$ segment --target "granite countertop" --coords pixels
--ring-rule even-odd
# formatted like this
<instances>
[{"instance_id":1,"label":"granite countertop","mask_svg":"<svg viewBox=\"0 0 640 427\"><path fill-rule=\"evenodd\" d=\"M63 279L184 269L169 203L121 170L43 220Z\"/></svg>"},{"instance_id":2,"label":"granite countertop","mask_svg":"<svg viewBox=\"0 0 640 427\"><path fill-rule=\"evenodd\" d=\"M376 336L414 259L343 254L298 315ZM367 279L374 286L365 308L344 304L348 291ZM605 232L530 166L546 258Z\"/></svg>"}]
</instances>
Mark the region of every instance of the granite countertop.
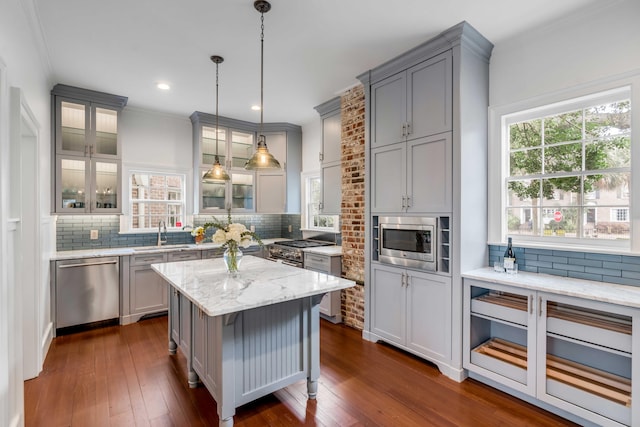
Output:
<instances>
[{"instance_id":1,"label":"granite countertop","mask_svg":"<svg viewBox=\"0 0 640 427\"><path fill-rule=\"evenodd\" d=\"M482 268L462 273L463 278L475 279L498 284L515 286L528 289L562 295L583 298L626 306L640 308L640 287L579 279L537 273L521 272L513 275L495 271L491 268Z\"/></svg>"},{"instance_id":2,"label":"granite countertop","mask_svg":"<svg viewBox=\"0 0 640 427\"><path fill-rule=\"evenodd\" d=\"M182 244L155 246L133 247L103 248L99 248L82 250L58 251L53 254L49 260L53 261L71 259L88 258L112 256L125 256L139 254L159 253L185 251L215 249L220 247L220 244L209 243L197 244L187 244ZM280 240L289 240L287 239L273 238L275 239L262 239L264 246ZM252 247L258 244L252 241Z\"/></svg>"},{"instance_id":3,"label":"granite countertop","mask_svg":"<svg viewBox=\"0 0 640 427\"><path fill-rule=\"evenodd\" d=\"M167 280L171 285L182 293L208 316L216 316L233 313L249 309L353 287L354 281L278 263L252 256L243 256L238 277L229 277L222 259L198 260L152 264L152 268Z\"/></svg>"},{"instance_id":4,"label":"granite countertop","mask_svg":"<svg viewBox=\"0 0 640 427\"><path fill-rule=\"evenodd\" d=\"M342 246L322 246L320 247L316 247L306 248L302 250L305 252L316 254L332 256L342 256Z\"/></svg>"}]
</instances>

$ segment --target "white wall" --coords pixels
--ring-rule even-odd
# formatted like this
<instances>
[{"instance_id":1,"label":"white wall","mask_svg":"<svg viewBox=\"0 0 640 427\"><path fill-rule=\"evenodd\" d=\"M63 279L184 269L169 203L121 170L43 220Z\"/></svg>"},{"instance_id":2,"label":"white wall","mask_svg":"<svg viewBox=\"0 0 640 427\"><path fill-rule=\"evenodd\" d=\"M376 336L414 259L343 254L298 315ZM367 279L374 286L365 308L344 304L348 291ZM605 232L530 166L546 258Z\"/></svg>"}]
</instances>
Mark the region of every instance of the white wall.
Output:
<instances>
[{"instance_id":1,"label":"white wall","mask_svg":"<svg viewBox=\"0 0 640 427\"><path fill-rule=\"evenodd\" d=\"M34 26L29 16L32 4L29 0L3 0L0 16L0 63L4 63L4 77L0 78L0 191L0 302L0 390L0 426L24 425L23 392L23 355L22 330L41 338L42 347L38 351L45 351L48 344L46 335L50 322L44 319L39 324L35 318L32 322L22 322L19 292L11 278L14 274L10 263L8 226L9 216L9 155L10 143L9 134L8 87L18 87L22 89L24 98L39 125L38 167L40 194L26 195L39 201L40 211L31 213L35 226L39 231L40 246L43 254L48 254L51 248L49 239L52 225L49 213L50 187L50 92L51 85L47 63L42 61L40 40L34 36ZM22 284L37 290L39 301L34 303L39 307L47 307L50 296L48 291L49 275L47 257L36 254L30 268L35 265L38 271L37 283ZM48 310L43 317L48 318ZM45 355L39 354L40 360Z\"/></svg>"},{"instance_id":2,"label":"white wall","mask_svg":"<svg viewBox=\"0 0 640 427\"><path fill-rule=\"evenodd\" d=\"M182 169L190 169L192 165L192 129L189 117L182 117L168 114L125 107L119 123L119 133L122 145L122 159L128 164L145 164Z\"/></svg>"},{"instance_id":3,"label":"white wall","mask_svg":"<svg viewBox=\"0 0 640 427\"><path fill-rule=\"evenodd\" d=\"M640 88L637 82L640 74L640 0L619 0L610 2L599 2L589 9L495 46L490 65L489 195L488 218L489 242L498 244L504 241L503 230L501 223L501 174L503 166L500 116L525 109L587 94L591 91L610 89L612 85L627 85L636 86L632 90L632 99L640 99ZM631 251L640 252L640 211L635 210L632 214L632 228ZM637 134L632 140L632 169L640 165L640 139ZM640 187L640 174L632 175L632 188ZM635 122L640 113L636 108L633 113Z\"/></svg>"},{"instance_id":4,"label":"white wall","mask_svg":"<svg viewBox=\"0 0 640 427\"><path fill-rule=\"evenodd\" d=\"M549 24L536 30L496 45L492 54L490 68L490 105L494 107L512 103L640 68L640 0L621 0L612 2L602 2L586 11Z\"/></svg>"}]
</instances>

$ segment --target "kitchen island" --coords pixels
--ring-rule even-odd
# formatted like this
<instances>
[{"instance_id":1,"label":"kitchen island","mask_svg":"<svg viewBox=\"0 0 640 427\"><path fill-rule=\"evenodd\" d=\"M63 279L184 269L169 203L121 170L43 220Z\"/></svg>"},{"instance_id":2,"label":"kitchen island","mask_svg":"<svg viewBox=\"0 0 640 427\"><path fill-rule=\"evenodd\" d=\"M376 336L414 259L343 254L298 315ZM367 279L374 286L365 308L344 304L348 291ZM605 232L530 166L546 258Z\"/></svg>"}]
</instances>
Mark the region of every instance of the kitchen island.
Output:
<instances>
[{"instance_id":1,"label":"kitchen island","mask_svg":"<svg viewBox=\"0 0 640 427\"><path fill-rule=\"evenodd\" d=\"M353 281L325 274L293 267L251 256L245 256L236 277L228 276L222 259L199 260L153 264L152 268L170 284L169 327L169 352L174 354L178 348L185 354L190 386L195 387L200 380L216 400L220 426L232 426L235 408L306 378L309 399L315 399L319 374L319 303L325 293L355 286Z\"/></svg>"}]
</instances>

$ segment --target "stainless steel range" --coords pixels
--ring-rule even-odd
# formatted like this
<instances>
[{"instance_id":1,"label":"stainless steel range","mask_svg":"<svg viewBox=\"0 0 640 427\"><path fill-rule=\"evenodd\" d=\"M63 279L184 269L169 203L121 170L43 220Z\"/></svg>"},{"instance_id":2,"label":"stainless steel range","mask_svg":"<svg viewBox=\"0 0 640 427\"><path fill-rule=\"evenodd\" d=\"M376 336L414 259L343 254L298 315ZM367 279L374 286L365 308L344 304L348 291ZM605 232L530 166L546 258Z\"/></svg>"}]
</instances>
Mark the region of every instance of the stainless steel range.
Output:
<instances>
[{"instance_id":1,"label":"stainless steel range","mask_svg":"<svg viewBox=\"0 0 640 427\"><path fill-rule=\"evenodd\" d=\"M299 240L281 241L268 245L269 259L275 261L279 260L286 264L302 268L304 268L304 258L303 249L314 247L335 245L334 243L316 240L305 239L303 240Z\"/></svg>"}]
</instances>

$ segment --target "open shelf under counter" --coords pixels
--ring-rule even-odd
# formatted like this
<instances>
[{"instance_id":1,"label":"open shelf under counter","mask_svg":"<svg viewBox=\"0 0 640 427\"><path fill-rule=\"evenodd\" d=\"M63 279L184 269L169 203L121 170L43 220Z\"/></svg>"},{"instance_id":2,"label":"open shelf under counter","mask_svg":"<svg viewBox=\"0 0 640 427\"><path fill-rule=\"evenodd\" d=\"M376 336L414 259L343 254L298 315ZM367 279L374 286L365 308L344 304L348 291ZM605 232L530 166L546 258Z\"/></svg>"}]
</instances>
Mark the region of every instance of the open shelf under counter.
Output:
<instances>
[{"instance_id":1,"label":"open shelf under counter","mask_svg":"<svg viewBox=\"0 0 640 427\"><path fill-rule=\"evenodd\" d=\"M612 426L627 426L640 425L640 408L632 401L632 395L640 395L640 365L633 357L640 357L640 340L637 335L640 322L640 288L628 286L528 273L509 275L485 268L464 275L464 360L470 376L478 380L497 383L514 392L523 393L530 401L585 425Z\"/></svg>"}]
</instances>

